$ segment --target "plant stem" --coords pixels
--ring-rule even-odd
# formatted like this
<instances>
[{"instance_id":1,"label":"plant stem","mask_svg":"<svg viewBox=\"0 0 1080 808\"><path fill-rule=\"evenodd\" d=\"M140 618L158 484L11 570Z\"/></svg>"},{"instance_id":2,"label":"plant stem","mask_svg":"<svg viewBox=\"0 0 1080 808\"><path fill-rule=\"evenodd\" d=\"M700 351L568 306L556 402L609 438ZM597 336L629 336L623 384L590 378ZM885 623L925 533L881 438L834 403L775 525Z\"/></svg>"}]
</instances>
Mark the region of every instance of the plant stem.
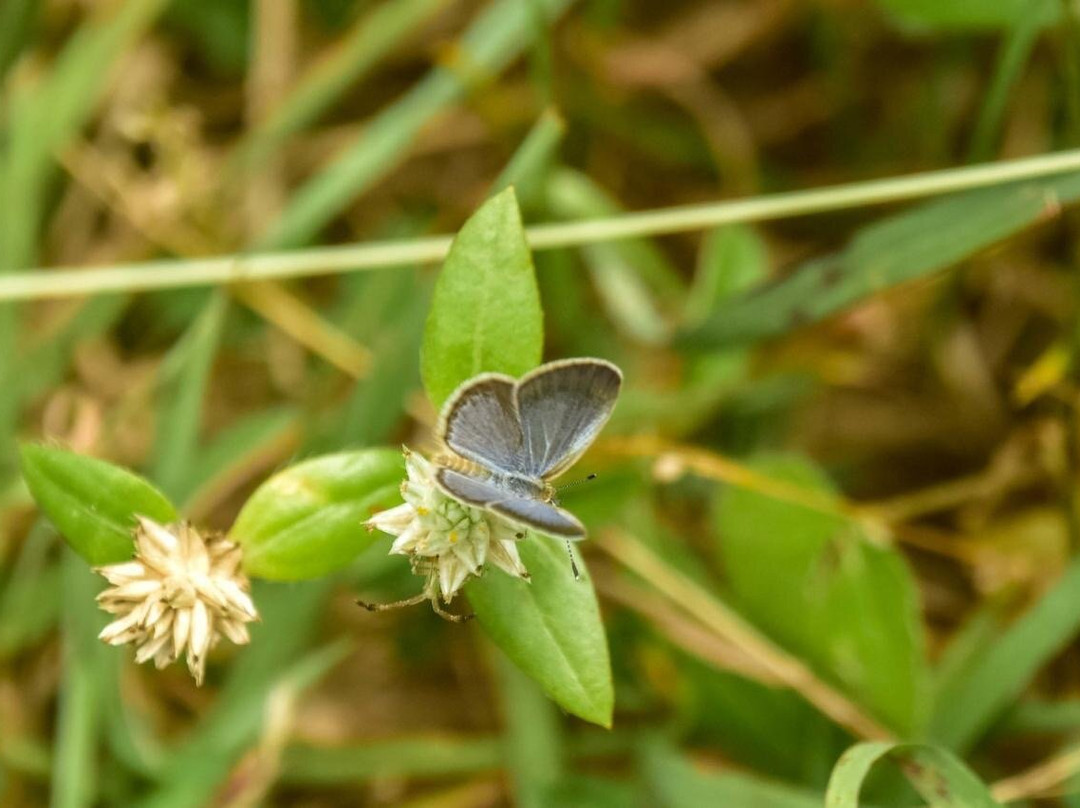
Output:
<instances>
[{"instance_id":1,"label":"plant stem","mask_svg":"<svg viewBox=\"0 0 1080 808\"><path fill-rule=\"evenodd\" d=\"M1066 173L1080 170L1080 149L1041 156L802 191L787 192L732 201L676 207L575 222L542 224L526 228L532 249L552 249L626 238L694 231L732 223L762 221L920 198ZM0 300L56 298L100 293L186 287L271 279L305 277L439 261L445 256L451 238L438 237L193 260L168 260L86 269L68 267L13 273L0 277Z\"/></svg>"}]
</instances>

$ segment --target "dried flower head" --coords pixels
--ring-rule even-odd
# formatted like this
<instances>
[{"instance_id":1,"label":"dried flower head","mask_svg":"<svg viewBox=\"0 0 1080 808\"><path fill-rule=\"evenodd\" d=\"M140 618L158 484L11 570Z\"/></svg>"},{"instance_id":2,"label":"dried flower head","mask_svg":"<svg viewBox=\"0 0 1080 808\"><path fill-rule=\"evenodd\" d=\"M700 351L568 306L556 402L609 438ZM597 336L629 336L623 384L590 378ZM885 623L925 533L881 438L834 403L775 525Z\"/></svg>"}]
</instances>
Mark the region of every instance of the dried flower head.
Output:
<instances>
[{"instance_id":1,"label":"dried flower head","mask_svg":"<svg viewBox=\"0 0 1080 808\"><path fill-rule=\"evenodd\" d=\"M101 640L112 645L135 643L137 663L152 659L159 670L186 653L188 667L197 684L203 681L207 653L223 634L238 645L249 642L248 624L258 616L248 592L249 582L240 569L241 547L218 534L202 535L186 522L164 526L140 515L135 533L136 557L132 561L96 568L111 584L97 599L102 609L118 617L98 635Z\"/></svg>"},{"instance_id":2,"label":"dried flower head","mask_svg":"<svg viewBox=\"0 0 1080 808\"><path fill-rule=\"evenodd\" d=\"M440 615L439 600L449 604L469 577L482 575L485 564L490 563L512 575L527 579L528 574L520 559L516 544L525 535L520 528L490 512L464 504L446 495L434 483L431 464L419 455L404 448L407 476L401 488L405 503L374 515L365 523L369 530L376 529L397 537L390 549L391 553L409 555L414 573L426 576L423 594L402 604L428 599Z\"/></svg>"}]
</instances>

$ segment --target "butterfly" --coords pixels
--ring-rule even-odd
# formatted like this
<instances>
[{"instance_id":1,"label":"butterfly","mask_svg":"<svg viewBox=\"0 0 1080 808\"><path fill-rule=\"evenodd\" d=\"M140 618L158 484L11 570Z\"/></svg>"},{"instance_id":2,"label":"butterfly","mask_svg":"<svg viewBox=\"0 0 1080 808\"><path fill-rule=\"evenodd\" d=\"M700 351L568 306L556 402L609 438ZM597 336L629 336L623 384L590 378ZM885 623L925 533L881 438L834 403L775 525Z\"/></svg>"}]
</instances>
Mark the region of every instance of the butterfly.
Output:
<instances>
[{"instance_id":1,"label":"butterfly","mask_svg":"<svg viewBox=\"0 0 1080 808\"><path fill-rule=\"evenodd\" d=\"M436 435L452 454L436 463L435 482L444 493L457 500L487 510L541 533L571 540L584 538L586 530L577 517L555 504L555 490L550 481L566 471L593 442L612 413L622 381L622 373L613 363L593 358L579 358L548 362L518 379L499 373L484 373L465 382L449 397L440 414Z\"/></svg>"}]
</instances>

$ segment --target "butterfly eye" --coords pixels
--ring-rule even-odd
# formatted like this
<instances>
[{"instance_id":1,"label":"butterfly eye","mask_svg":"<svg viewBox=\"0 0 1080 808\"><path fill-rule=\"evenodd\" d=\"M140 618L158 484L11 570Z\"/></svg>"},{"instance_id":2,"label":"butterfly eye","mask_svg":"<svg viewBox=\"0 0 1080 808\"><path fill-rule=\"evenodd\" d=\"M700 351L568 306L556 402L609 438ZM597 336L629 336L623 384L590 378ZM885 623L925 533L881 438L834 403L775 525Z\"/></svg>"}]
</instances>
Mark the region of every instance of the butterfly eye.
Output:
<instances>
[{"instance_id":1,"label":"butterfly eye","mask_svg":"<svg viewBox=\"0 0 1080 808\"><path fill-rule=\"evenodd\" d=\"M525 537L525 533L523 532L519 532L515 534L515 538L519 540L524 539Z\"/></svg>"}]
</instances>

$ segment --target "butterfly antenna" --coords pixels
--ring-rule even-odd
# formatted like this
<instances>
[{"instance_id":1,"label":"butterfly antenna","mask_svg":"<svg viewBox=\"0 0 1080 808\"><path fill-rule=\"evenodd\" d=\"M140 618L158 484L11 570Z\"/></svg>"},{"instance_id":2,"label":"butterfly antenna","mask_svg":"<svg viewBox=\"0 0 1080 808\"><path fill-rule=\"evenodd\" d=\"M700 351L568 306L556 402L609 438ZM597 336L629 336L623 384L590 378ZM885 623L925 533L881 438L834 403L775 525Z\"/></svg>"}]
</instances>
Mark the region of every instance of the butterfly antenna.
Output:
<instances>
[{"instance_id":1,"label":"butterfly antenna","mask_svg":"<svg viewBox=\"0 0 1080 808\"><path fill-rule=\"evenodd\" d=\"M585 478L574 481L558 486L556 490L560 492L592 480L596 479L597 475L596 473L590 473Z\"/></svg>"},{"instance_id":2,"label":"butterfly antenna","mask_svg":"<svg viewBox=\"0 0 1080 808\"><path fill-rule=\"evenodd\" d=\"M581 579L580 571L577 565L573 552L570 540L566 538L566 547L570 559L571 569L575 580L580 581Z\"/></svg>"}]
</instances>

